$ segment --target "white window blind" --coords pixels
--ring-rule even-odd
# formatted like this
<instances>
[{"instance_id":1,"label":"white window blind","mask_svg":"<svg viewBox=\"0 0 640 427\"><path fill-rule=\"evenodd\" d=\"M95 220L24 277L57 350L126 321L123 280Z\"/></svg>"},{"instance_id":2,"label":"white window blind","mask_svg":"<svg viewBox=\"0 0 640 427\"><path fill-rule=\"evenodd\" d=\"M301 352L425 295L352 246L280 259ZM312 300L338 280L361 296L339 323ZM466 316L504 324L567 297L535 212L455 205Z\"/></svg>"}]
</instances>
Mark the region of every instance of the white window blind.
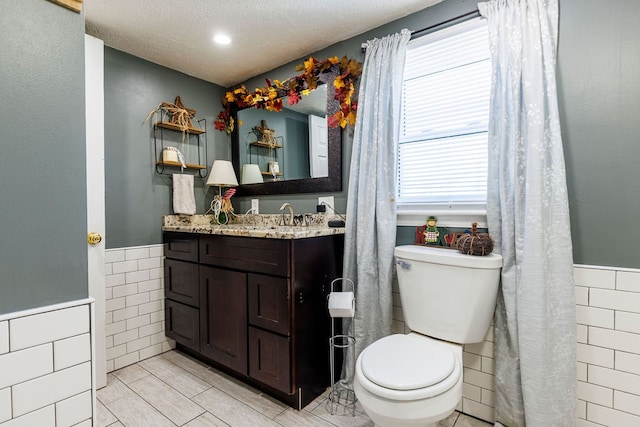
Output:
<instances>
[{"instance_id":1,"label":"white window blind","mask_svg":"<svg viewBox=\"0 0 640 427\"><path fill-rule=\"evenodd\" d=\"M486 21L478 18L423 36L410 42L406 57L403 92L402 117L398 161L398 203L400 209L414 206L421 206L427 209L437 206L444 209L455 209L484 208L486 200L487 160L487 133L491 78L491 68Z\"/></svg>"}]
</instances>

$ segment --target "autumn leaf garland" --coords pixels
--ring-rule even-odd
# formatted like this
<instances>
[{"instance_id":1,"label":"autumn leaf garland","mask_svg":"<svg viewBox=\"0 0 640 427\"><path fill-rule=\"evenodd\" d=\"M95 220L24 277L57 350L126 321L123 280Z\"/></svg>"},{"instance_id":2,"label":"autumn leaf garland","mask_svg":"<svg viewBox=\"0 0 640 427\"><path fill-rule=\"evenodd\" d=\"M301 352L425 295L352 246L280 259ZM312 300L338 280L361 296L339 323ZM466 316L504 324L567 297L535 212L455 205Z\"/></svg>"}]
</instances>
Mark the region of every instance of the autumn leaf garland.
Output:
<instances>
[{"instance_id":1,"label":"autumn leaf garland","mask_svg":"<svg viewBox=\"0 0 640 427\"><path fill-rule=\"evenodd\" d=\"M320 62L313 56L296 67L296 71L301 71L301 74L284 81L266 79L267 86L262 88L256 88L254 92L248 92L244 84L227 92L222 100L223 110L219 113L215 121L215 128L228 134L233 131L235 124L231 111L233 104L238 108L254 107L273 111L281 111L283 107L283 97L288 96L289 106L298 103L302 96L307 95L318 86L319 76L337 65L340 74L334 79L334 98L340 102L340 109L328 119L328 126L333 127L343 127L355 124L357 104L352 98L355 92L355 82L362 72L362 63L344 56L344 58L332 57Z\"/></svg>"}]
</instances>

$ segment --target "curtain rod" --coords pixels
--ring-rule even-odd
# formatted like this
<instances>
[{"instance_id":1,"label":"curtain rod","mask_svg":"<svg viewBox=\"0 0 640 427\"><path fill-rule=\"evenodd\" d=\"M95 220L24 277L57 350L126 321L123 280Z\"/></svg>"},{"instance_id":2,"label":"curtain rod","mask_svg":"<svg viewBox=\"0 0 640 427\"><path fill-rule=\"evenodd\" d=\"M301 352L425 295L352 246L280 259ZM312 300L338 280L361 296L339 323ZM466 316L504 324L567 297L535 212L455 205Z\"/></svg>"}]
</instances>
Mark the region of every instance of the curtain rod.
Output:
<instances>
[{"instance_id":1,"label":"curtain rod","mask_svg":"<svg viewBox=\"0 0 640 427\"><path fill-rule=\"evenodd\" d=\"M447 26L461 20L476 17L481 17L480 13L477 9L455 17L434 25L424 28L417 30L411 32L411 38L420 37L423 33L431 31L438 28Z\"/></svg>"},{"instance_id":2,"label":"curtain rod","mask_svg":"<svg viewBox=\"0 0 640 427\"><path fill-rule=\"evenodd\" d=\"M447 26L456 22L464 19L468 19L481 16L479 11L477 9L470 12L465 13L447 20L434 25L417 30L411 32L411 39L418 37L426 33L438 28ZM367 47L367 42L361 44L361 51L364 53Z\"/></svg>"}]
</instances>

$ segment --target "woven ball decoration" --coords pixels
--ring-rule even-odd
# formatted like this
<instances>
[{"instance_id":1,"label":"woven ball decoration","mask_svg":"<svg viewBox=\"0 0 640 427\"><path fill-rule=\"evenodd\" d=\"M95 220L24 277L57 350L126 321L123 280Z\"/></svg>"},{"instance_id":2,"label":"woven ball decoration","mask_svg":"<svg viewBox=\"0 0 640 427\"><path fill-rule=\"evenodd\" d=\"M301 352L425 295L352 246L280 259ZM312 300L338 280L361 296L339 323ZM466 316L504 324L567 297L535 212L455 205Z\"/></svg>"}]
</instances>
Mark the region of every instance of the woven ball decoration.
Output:
<instances>
[{"instance_id":1,"label":"woven ball decoration","mask_svg":"<svg viewBox=\"0 0 640 427\"><path fill-rule=\"evenodd\" d=\"M460 236L457 242L458 251L464 254L478 256L482 256L490 254L493 250L494 244L493 240L488 233L477 233L477 223L472 223L472 234L467 234Z\"/></svg>"}]
</instances>

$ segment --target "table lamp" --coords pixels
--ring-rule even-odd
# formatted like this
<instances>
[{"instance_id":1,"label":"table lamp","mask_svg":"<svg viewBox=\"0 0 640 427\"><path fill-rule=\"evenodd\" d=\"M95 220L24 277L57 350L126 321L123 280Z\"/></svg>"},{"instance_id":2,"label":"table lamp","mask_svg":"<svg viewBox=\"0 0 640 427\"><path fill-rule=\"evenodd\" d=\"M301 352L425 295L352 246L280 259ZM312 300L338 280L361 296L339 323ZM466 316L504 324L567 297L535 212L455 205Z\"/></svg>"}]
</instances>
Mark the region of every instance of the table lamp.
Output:
<instances>
[{"instance_id":1,"label":"table lamp","mask_svg":"<svg viewBox=\"0 0 640 427\"><path fill-rule=\"evenodd\" d=\"M228 211L232 211L233 209L228 201L229 206L227 210L223 205L223 200L222 187L234 187L239 185L231 162L226 160L215 160L213 164L208 178L206 184L208 186L217 186L219 191L218 195L214 197L214 199L211 204L212 209L217 217L218 222L225 225L228 221ZM222 214L224 214L224 218L221 219Z\"/></svg>"}]
</instances>

